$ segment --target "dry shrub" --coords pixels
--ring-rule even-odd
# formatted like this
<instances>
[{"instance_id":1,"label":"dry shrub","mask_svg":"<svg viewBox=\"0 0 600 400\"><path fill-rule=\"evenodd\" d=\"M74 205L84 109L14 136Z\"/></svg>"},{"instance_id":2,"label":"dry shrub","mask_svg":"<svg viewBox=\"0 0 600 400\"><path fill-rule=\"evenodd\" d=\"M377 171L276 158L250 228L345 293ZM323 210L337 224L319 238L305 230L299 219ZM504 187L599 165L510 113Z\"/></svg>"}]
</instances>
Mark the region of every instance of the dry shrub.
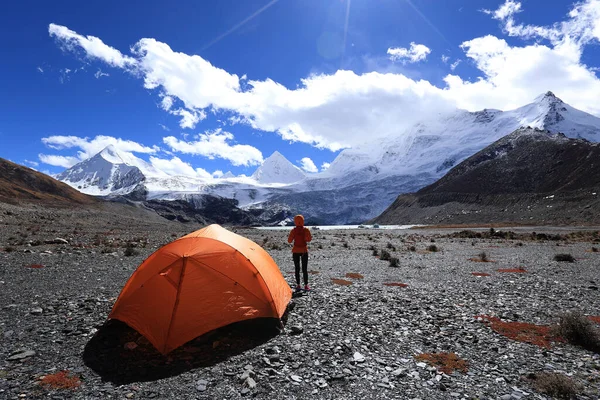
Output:
<instances>
[{"instance_id":1,"label":"dry shrub","mask_svg":"<svg viewBox=\"0 0 600 400\"><path fill-rule=\"evenodd\" d=\"M79 376L71 375L69 371L64 370L59 372L45 376L41 379L40 384L48 387L54 389L74 389L80 386L81 382Z\"/></svg>"},{"instance_id":2,"label":"dry shrub","mask_svg":"<svg viewBox=\"0 0 600 400\"><path fill-rule=\"evenodd\" d=\"M482 252L478 254L477 257L472 258L468 259L471 261L478 262L496 262L494 261L489 259L487 254L484 252Z\"/></svg>"},{"instance_id":3,"label":"dry shrub","mask_svg":"<svg viewBox=\"0 0 600 400\"><path fill-rule=\"evenodd\" d=\"M570 378L562 374L556 373L549 373L545 372L543 373L529 374L528 379L536 390L541 393L559 399L571 399L576 398L576 396L581 390L579 386Z\"/></svg>"},{"instance_id":4,"label":"dry shrub","mask_svg":"<svg viewBox=\"0 0 600 400\"><path fill-rule=\"evenodd\" d=\"M29 268L35 269L39 269L44 268L44 266L40 264L32 264L27 266Z\"/></svg>"},{"instance_id":5,"label":"dry shrub","mask_svg":"<svg viewBox=\"0 0 600 400\"><path fill-rule=\"evenodd\" d=\"M499 272L508 273L526 273L527 271L522 267L517 267L519 268L500 269L496 270Z\"/></svg>"},{"instance_id":6,"label":"dry shrub","mask_svg":"<svg viewBox=\"0 0 600 400\"><path fill-rule=\"evenodd\" d=\"M490 324L491 329L500 334L510 339L539 346L539 347L550 348L552 342L563 341L555 334L550 326L538 325L522 322L505 322L496 317L481 315L476 318L482 318L485 322Z\"/></svg>"},{"instance_id":7,"label":"dry shrub","mask_svg":"<svg viewBox=\"0 0 600 400\"><path fill-rule=\"evenodd\" d=\"M427 247L427 250L431 252L438 252L439 250L437 246L435 245L431 245Z\"/></svg>"},{"instance_id":8,"label":"dry shrub","mask_svg":"<svg viewBox=\"0 0 600 400\"><path fill-rule=\"evenodd\" d=\"M480 272L472 272L471 274L475 276L482 277L486 277L491 276L491 274Z\"/></svg>"},{"instance_id":9,"label":"dry shrub","mask_svg":"<svg viewBox=\"0 0 600 400\"><path fill-rule=\"evenodd\" d=\"M588 316L588 320L589 319L594 322L598 324L600 324L600 316Z\"/></svg>"},{"instance_id":10,"label":"dry shrub","mask_svg":"<svg viewBox=\"0 0 600 400\"><path fill-rule=\"evenodd\" d=\"M423 353L414 357L419 361L423 361L435 367L440 371L446 374L452 374L456 370L464 373L468 373L468 362L459 358L455 353Z\"/></svg>"},{"instance_id":11,"label":"dry shrub","mask_svg":"<svg viewBox=\"0 0 600 400\"><path fill-rule=\"evenodd\" d=\"M389 266L394 268L399 267L399 259L395 257L393 257L389 259Z\"/></svg>"},{"instance_id":12,"label":"dry shrub","mask_svg":"<svg viewBox=\"0 0 600 400\"><path fill-rule=\"evenodd\" d=\"M320 271L313 270L309 270L308 273L311 274L315 275L320 273Z\"/></svg>"},{"instance_id":13,"label":"dry shrub","mask_svg":"<svg viewBox=\"0 0 600 400\"><path fill-rule=\"evenodd\" d=\"M382 283L386 286L397 287L406 287L409 285L404 283L391 282L389 283Z\"/></svg>"},{"instance_id":14,"label":"dry shrub","mask_svg":"<svg viewBox=\"0 0 600 400\"><path fill-rule=\"evenodd\" d=\"M381 251L380 259L384 261L389 261L391 258L391 254L387 250L383 249Z\"/></svg>"},{"instance_id":15,"label":"dry shrub","mask_svg":"<svg viewBox=\"0 0 600 400\"><path fill-rule=\"evenodd\" d=\"M348 278L355 279L362 279L365 277L359 273L346 273L346 275L344 275Z\"/></svg>"},{"instance_id":16,"label":"dry shrub","mask_svg":"<svg viewBox=\"0 0 600 400\"><path fill-rule=\"evenodd\" d=\"M339 285L346 286L352 285L352 282L344 279L332 278L331 279L332 283Z\"/></svg>"},{"instance_id":17,"label":"dry shrub","mask_svg":"<svg viewBox=\"0 0 600 400\"><path fill-rule=\"evenodd\" d=\"M592 320L579 312L575 311L561 315L559 320L559 324L555 328L555 334L563 338L570 343L591 351L598 353L600 353L600 330L593 324Z\"/></svg>"},{"instance_id":18,"label":"dry shrub","mask_svg":"<svg viewBox=\"0 0 600 400\"><path fill-rule=\"evenodd\" d=\"M575 262L575 258L570 254L557 254L554 256L554 260L558 262Z\"/></svg>"}]
</instances>

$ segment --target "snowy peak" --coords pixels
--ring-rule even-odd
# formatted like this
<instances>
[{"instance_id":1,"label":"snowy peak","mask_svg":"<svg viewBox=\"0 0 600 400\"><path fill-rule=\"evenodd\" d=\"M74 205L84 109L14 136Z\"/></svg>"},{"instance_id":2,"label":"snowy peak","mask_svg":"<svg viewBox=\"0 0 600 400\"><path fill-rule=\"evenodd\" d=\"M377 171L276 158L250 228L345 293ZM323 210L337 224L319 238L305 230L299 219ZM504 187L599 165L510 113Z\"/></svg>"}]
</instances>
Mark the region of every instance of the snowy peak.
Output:
<instances>
[{"instance_id":1,"label":"snowy peak","mask_svg":"<svg viewBox=\"0 0 600 400\"><path fill-rule=\"evenodd\" d=\"M567 137L584 139L595 142L600 141L600 118L574 108L563 101L550 91L537 97L534 102L515 110L506 112L507 115L512 115L520 122L521 126L529 126L540 129L546 129L552 132L559 132L564 133Z\"/></svg>"},{"instance_id":2,"label":"snowy peak","mask_svg":"<svg viewBox=\"0 0 600 400\"><path fill-rule=\"evenodd\" d=\"M123 158L116 148L111 144L106 147L94 157L98 157L102 158L110 163L115 164L127 164Z\"/></svg>"},{"instance_id":3,"label":"snowy peak","mask_svg":"<svg viewBox=\"0 0 600 400\"><path fill-rule=\"evenodd\" d=\"M252 176L253 179L262 184L272 184L276 183L283 184L289 184L303 180L305 176L301 169L295 166L280 153L276 150L271 156L264 160L263 164L256 170Z\"/></svg>"},{"instance_id":4,"label":"snowy peak","mask_svg":"<svg viewBox=\"0 0 600 400\"><path fill-rule=\"evenodd\" d=\"M121 192L126 193L130 191L147 178L137 166L127 164L122 156L113 145L109 145L96 155L88 159L77 164L57 175L57 179L64 182L86 194L95 195L105 195L119 193Z\"/></svg>"}]
</instances>

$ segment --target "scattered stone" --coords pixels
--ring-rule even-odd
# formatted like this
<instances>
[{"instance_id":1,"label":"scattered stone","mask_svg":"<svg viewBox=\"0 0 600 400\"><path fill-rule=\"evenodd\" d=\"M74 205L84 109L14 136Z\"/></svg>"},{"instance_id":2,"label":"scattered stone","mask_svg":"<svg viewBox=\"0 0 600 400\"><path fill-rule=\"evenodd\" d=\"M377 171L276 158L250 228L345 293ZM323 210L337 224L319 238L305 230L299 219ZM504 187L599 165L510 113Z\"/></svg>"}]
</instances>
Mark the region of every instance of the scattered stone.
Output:
<instances>
[{"instance_id":1,"label":"scattered stone","mask_svg":"<svg viewBox=\"0 0 600 400\"><path fill-rule=\"evenodd\" d=\"M302 327L298 325L295 325L290 328L290 333L293 335L298 335L303 333L303 329Z\"/></svg>"},{"instance_id":2,"label":"scattered stone","mask_svg":"<svg viewBox=\"0 0 600 400\"><path fill-rule=\"evenodd\" d=\"M126 344L125 342L124 348L128 350L133 350L137 348L138 346L138 344L134 342L127 342Z\"/></svg>"},{"instance_id":3,"label":"scattered stone","mask_svg":"<svg viewBox=\"0 0 600 400\"><path fill-rule=\"evenodd\" d=\"M359 352L355 352L353 356L354 361L361 363L365 361L365 357L360 353Z\"/></svg>"},{"instance_id":4,"label":"scattered stone","mask_svg":"<svg viewBox=\"0 0 600 400\"><path fill-rule=\"evenodd\" d=\"M206 391L208 383L208 381L203 379L201 379L196 382L196 389L201 392Z\"/></svg>"},{"instance_id":5,"label":"scattered stone","mask_svg":"<svg viewBox=\"0 0 600 400\"><path fill-rule=\"evenodd\" d=\"M30 313L33 315L41 315L43 313L43 309L40 307L35 307L30 310Z\"/></svg>"},{"instance_id":6,"label":"scattered stone","mask_svg":"<svg viewBox=\"0 0 600 400\"><path fill-rule=\"evenodd\" d=\"M36 355L36 352L32 350L22 350L24 351L19 351L11 354L7 359L9 361L15 361L24 359Z\"/></svg>"}]
</instances>

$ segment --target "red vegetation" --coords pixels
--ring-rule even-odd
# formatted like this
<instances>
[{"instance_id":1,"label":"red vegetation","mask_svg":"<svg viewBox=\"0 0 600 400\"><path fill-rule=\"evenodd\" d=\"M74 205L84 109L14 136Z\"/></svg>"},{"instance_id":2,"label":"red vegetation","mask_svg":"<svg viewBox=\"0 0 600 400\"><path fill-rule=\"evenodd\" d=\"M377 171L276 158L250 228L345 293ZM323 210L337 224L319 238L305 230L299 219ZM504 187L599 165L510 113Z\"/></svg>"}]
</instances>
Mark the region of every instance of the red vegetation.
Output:
<instances>
[{"instance_id":1,"label":"red vegetation","mask_svg":"<svg viewBox=\"0 0 600 400\"><path fill-rule=\"evenodd\" d=\"M362 279L365 277L359 273L346 273L346 275L344 275L348 278L355 279Z\"/></svg>"},{"instance_id":2,"label":"red vegetation","mask_svg":"<svg viewBox=\"0 0 600 400\"><path fill-rule=\"evenodd\" d=\"M339 285L346 286L352 285L352 282L344 279L331 278L331 281L335 284Z\"/></svg>"},{"instance_id":3,"label":"red vegetation","mask_svg":"<svg viewBox=\"0 0 600 400\"><path fill-rule=\"evenodd\" d=\"M78 376L71 375L69 371L64 370L51 375L47 375L42 378L40 382L41 385L49 387L53 389L74 389L80 386L81 382Z\"/></svg>"},{"instance_id":4,"label":"red vegetation","mask_svg":"<svg viewBox=\"0 0 600 400\"><path fill-rule=\"evenodd\" d=\"M526 343L534 344L540 347L550 348L552 342L560 342L562 339L554 335L550 326L538 325L522 322L505 322L496 317L481 315L475 318L481 318L491 325L492 330L510 339Z\"/></svg>"},{"instance_id":5,"label":"red vegetation","mask_svg":"<svg viewBox=\"0 0 600 400\"><path fill-rule=\"evenodd\" d=\"M588 320L589 319L594 322L600 324L600 316L588 316Z\"/></svg>"},{"instance_id":6,"label":"red vegetation","mask_svg":"<svg viewBox=\"0 0 600 400\"><path fill-rule=\"evenodd\" d=\"M406 287L409 285L404 283L390 282L392 283L384 283L385 286L404 287Z\"/></svg>"},{"instance_id":7,"label":"red vegetation","mask_svg":"<svg viewBox=\"0 0 600 400\"><path fill-rule=\"evenodd\" d=\"M321 272L319 271L313 270L309 270L308 273L311 274L316 275L314 274L318 274Z\"/></svg>"},{"instance_id":8,"label":"red vegetation","mask_svg":"<svg viewBox=\"0 0 600 400\"><path fill-rule=\"evenodd\" d=\"M459 358L455 353L424 353L419 355L415 356L416 360L423 361L435 367L440 371L446 374L452 374L456 370L457 370L463 373L468 373L468 362Z\"/></svg>"},{"instance_id":9,"label":"red vegetation","mask_svg":"<svg viewBox=\"0 0 600 400\"><path fill-rule=\"evenodd\" d=\"M471 274L475 276L482 277L492 276L491 275L491 274L480 272L472 272Z\"/></svg>"},{"instance_id":10,"label":"red vegetation","mask_svg":"<svg viewBox=\"0 0 600 400\"><path fill-rule=\"evenodd\" d=\"M496 270L499 272L508 273L525 273L527 272L524 268L520 267L519 268L505 269L500 269Z\"/></svg>"},{"instance_id":11,"label":"red vegetation","mask_svg":"<svg viewBox=\"0 0 600 400\"><path fill-rule=\"evenodd\" d=\"M39 264L32 264L26 267L29 267L27 268L39 269L44 267L43 265Z\"/></svg>"}]
</instances>

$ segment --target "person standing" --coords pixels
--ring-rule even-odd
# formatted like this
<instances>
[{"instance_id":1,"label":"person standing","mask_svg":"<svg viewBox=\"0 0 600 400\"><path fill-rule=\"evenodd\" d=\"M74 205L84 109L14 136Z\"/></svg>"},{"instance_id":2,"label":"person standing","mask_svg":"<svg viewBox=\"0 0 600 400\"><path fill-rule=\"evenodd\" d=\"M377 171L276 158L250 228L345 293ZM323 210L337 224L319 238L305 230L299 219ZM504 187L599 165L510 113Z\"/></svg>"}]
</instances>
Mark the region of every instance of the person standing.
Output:
<instances>
[{"instance_id":1,"label":"person standing","mask_svg":"<svg viewBox=\"0 0 600 400\"><path fill-rule=\"evenodd\" d=\"M288 243L293 243L292 254L293 252L293 260L295 268L296 290L301 290L300 281L300 261L302 264L302 268L304 284L304 290L310 290L308 283L308 273L307 269L308 261L308 250L307 243L312 240L311 232L308 228L304 227L304 218L301 214L294 217L295 228L292 229L288 237Z\"/></svg>"}]
</instances>

